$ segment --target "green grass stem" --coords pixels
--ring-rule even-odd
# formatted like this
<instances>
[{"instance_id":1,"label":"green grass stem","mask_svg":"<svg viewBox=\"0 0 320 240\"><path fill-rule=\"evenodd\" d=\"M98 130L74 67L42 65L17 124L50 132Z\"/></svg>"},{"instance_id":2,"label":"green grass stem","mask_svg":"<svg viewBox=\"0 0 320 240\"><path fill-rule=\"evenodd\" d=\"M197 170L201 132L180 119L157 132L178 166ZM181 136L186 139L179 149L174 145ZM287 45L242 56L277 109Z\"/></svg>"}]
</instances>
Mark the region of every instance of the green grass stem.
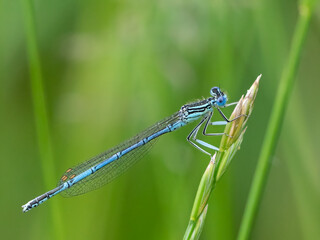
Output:
<instances>
[{"instance_id":1,"label":"green grass stem","mask_svg":"<svg viewBox=\"0 0 320 240\"><path fill-rule=\"evenodd\" d=\"M253 180L247 203L240 228L238 238L238 240L244 240L249 238L252 231L253 225L260 202L267 178L272 156L275 150L280 132L286 108L287 108L288 102L298 67L300 56L307 33L315 1L301 1L299 8L299 15L297 24L295 29L287 65L286 66L281 77L279 86L270 118L262 148Z\"/></svg>"},{"instance_id":2,"label":"green grass stem","mask_svg":"<svg viewBox=\"0 0 320 240\"><path fill-rule=\"evenodd\" d=\"M40 59L38 49L35 21L33 5L31 0L22 0L23 6L25 27L26 29L27 47L27 51L31 85L31 92L33 103L36 132L43 176L44 184L46 191L55 186L54 180L56 175L54 169L55 169L53 155L51 139L48 120L46 102L44 90ZM62 226L58 202L53 201L50 208L51 210L53 229L53 235L51 235L53 239L62 239Z\"/></svg>"},{"instance_id":3,"label":"green grass stem","mask_svg":"<svg viewBox=\"0 0 320 240\"><path fill-rule=\"evenodd\" d=\"M240 118L227 124L224 131L225 135L221 139L219 150L216 154L214 154L201 179L195 199L189 222L183 240L194 240L199 239L204 224L208 206L208 200L214 187L226 170L235 154L240 148L246 128L248 117L243 117L246 116L250 116L253 108L254 101L258 91L258 88L261 75L259 75L255 82L248 91L246 95L241 97L233 111L230 118L231 119L241 116Z\"/></svg>"}]
</instances>

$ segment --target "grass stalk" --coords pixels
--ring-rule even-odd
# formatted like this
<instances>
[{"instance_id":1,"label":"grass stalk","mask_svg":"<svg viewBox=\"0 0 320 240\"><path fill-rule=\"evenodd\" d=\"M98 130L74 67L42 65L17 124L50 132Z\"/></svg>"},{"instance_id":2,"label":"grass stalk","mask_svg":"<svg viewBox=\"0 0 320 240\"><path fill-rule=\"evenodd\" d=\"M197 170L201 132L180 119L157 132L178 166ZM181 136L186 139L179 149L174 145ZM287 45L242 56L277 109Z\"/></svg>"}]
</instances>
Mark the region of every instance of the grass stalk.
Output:
<instances>
[{"instance_id":1,"label":"grass stalk","mask_svg":"<svg viewBox=\"0 0 320 240\"><path fill-rule=\"evenodd\" d=\"M40 59L38 49L35 21L33 5L31 0L22 0L26 33L27 47L27 53L30 75L31 93L32 97L34 114L38 145L43 177L45 189L51 189L54 185L53 179L55 179L54 163L52 147L46 103L43 82ZM51 235L53 239L62 239L62 226L59 208L57 201L54 201L50 206L51 211L53 231L53 235Z\"/></svg>"},{"instance_id":2,"label":"grass stalk","mask_svg":"<svg viewBox=\"0 0 320 240\"><path fill-rule=\"evenodd\" d=\"M221 150L213 156L201 179L195 199L189 222L189 223L184 236L184 240L199 239L206 217L208 206L208 200L216 184L220 179L226 170L232 159L240 147L246 129L246 125L248 118L244 116L250 116L253 108L253 104L257 93L261 75L260 75L244 97L242 96L230 117L232 119L242 115L243 116L232 122L227 124L224 131L225 135L221 139L219 149Z\"/></svg>"},{"instance_id":3,"label":"grass stalk","mask_svg":"<svg viewBox=\"0 0 320 240\"><path fill-rule=\"evenodd\" d=\"M272 157L276 147L282 124L285 112L293 85L298 66L301 53L307 32L315 1L310 1L302 1L299 6L299 15L297 24L294 32L287 65L283 72L277 93L267 129L265 138L263 142L262 148L253 180L245 210L239 232L238 240L245 240L249 238L252 231L253 225L260 202L267 178Z\"/></svg>"}]
</instances>

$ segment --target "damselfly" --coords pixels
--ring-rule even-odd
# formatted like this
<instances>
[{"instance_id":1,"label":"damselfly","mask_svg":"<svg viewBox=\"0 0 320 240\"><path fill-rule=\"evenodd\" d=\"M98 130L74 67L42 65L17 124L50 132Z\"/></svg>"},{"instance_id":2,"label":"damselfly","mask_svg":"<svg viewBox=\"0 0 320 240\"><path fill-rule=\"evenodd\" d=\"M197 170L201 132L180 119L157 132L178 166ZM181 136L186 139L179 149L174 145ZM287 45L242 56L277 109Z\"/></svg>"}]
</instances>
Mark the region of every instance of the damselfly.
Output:
<instances>
[{"instance_id":1,"label":"damselfly","mask_svg":"<svg viewBox=\"0 0 320 240\"><path fill-rule=\"evenodd\" d=\"M203 135L210 136L218 136L225 133L207 133L207 129L208 125L224 125L229 122L233 121L244 115L241 115L231 120L224 115L220 108L236 104L236 103L227 104L227 96L217 87L213 87L210 91L211 97L182 106L180 110L169 117L155 124L132 138L97 156L72 168L67 169L59 181L57 187L35 198L22 206L24 213L44 202L59 193L65 197L69 197L82 194L100 187L108 183L120 175L145 155L147 151L154 142L155 139L162 135L176 130L194 121L201 119L197 125L190 133L186 139L195 147L204 153L211 156L211 154L202 148L204 147L219 152L219 148L212 145L197 138L200 127L204 124ZM211 119L215 108L225 120L223 121L212 122Z\"/></svg>"}]
</instances>

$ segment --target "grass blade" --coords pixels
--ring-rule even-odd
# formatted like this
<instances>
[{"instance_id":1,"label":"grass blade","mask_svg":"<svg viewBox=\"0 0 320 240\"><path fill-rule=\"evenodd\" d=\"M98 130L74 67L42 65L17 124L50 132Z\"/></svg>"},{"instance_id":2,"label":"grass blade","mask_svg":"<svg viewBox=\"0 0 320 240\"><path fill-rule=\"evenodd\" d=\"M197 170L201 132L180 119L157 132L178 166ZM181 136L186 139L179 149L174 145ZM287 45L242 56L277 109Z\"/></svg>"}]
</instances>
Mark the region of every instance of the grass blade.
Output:
<instances>
[{"instance_id":1,"label":"grass blade","mask_svg":"<svg viewBox=\"0 0 320 240\"><path fill-rule=\"evenodd\" d=\"M27 45L27 51L30 75L31 87L35 121L39 151L44 182L46 189L50 189L55 184L52 179L55 179L53 154L47 112L46 101L44 92L40 58L39 57L35 22L33 5L31 0L22 0L24 15L24 19L26 31ZM49 234L55 239L62 239L62 223L60 220L60 213L57 201L56 201L51 204L52 226L53 234Z\"/></svg>"},{"instance_id":2,"label":"grass blade","mask_svg":"<svg viewBox=\"0 0 320 240\"><path fill-rule=\"evenodd\" d=\"M314 1L303 1L299 7L299 15L298 22L295 29L287 65L283 72L280 82L278 90L265 137L252 184L242 222L240 228L238 239L243 240L248 239L252 230L253 224L261 199L265 184L267 179L269 167L271 163L271 158L277 144L279 134L281 129L281 125L283 121L284 115L292 89L299 62L300 56L303 46L304 41L306 36L314 4Z\"/></svg>"}]
</instances>

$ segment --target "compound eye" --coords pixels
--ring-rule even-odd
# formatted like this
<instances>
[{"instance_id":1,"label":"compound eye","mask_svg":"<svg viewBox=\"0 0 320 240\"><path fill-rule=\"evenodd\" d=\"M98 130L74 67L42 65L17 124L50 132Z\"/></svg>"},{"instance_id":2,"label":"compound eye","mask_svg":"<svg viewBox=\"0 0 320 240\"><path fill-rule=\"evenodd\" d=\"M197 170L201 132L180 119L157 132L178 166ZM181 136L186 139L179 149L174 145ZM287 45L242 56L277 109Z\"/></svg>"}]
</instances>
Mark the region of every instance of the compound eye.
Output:
<instances>
[{"instance_id":1,"label":"compound eye","mask_svg":"<svg viewBox=\"0 0 320 240\"><path fill-rule=\"evenodd\" d=\"M224 106L225 105L227 101L227 97L225 95L221 95L217 100L217 105L220 106Z\"/></svg>"},{"instance_id":2,"label":"compound eye","mask_svg":"<svg viewBox=\"0 0 320 240\"><path fill-rule=\"evenodd\" d=\"M220 88L218 87L214 87L210 90L210 94L213 96L221 95L220 94Z\"/></svg>"}]
</instances>

